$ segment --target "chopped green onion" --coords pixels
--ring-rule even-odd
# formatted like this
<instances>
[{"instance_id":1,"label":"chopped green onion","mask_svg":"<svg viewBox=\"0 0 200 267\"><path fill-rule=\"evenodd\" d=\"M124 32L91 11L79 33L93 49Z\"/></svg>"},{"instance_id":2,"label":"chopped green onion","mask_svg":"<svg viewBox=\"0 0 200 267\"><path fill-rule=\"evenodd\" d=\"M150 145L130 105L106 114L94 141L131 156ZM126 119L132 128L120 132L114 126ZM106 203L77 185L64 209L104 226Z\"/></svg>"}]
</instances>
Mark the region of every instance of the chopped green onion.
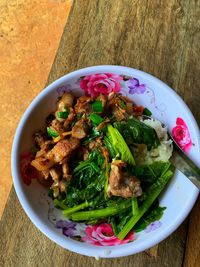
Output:
<instances>
[{"instance_id":1,"label":"chopped green onion","mask_svg":"<svg viewBox=\"0 0 200 267\"><path fill-rule=\"evenodd\" d=\"M143 113L143 115L150 116L152 115L152 113L148 108L144 108Z\"/></svg>"},{"instance_id":2,"label":"chopped green onion","mask_svg":"<svg viewBox=\"0 0 200 267\"><path fill-rule=\"evenodd\" d=\"M52 127L47 127L47 134L51 137L58 137L59 136L58 132L51 128Z\"/></svg>"},{"instance_id":3,"label":"chopped green onion","mask_svg":"<svg viewBox=\"0 0 200 267\"><path fill-rule=\"evenodd\" d=\"M93 112L101 112L99 113L103 112L103 108L102 101L98 100L96 100L96 101L92 103L92 108Z\"/></svg>"},{"instance_id":4,"label":"chopped green onion","mask_svg":"<svg viewBox=\"0 0 200 267\"><path fill-rule=\"evenodd\" d=\"M97 114L93 113L90 115L90 118L94 125L97 126L102 122L103 122L103 118Z\"/></svg>"},{"instance_id":5,"label":"chopped green onion","mask_svg":"<svg viewBox=\"0 0 200 267\"><path fill-rule=\"evenodd\" d=\"M58 118L62 119L66 119L67 118L69 114L69 110L64 110L66 111L58 111L56 114Z\"/></svg>"}]
</instances>

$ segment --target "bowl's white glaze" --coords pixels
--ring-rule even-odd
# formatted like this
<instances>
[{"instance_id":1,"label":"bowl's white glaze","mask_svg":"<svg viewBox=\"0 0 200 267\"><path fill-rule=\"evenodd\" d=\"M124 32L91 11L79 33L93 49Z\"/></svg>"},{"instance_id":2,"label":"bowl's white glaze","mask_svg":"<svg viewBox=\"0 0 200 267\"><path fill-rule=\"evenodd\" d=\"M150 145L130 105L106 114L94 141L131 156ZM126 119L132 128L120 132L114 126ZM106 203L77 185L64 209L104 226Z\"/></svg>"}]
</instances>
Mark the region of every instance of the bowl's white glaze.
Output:
<instances>
[{"instance_id":1,"label":"bowl's white glaze","mask_svg":"<svg viewBox=\"0 0 200 267\"><path fill-rule=\"evenodd\" d=\"M198 190L190 181L177 171L167 188L160 198L160 203L167 208L161 220L162 226L157 229L153 232L144 232L135 235L135 241L123 245L111 246L96 246L74 240L63 235L60 230L54 227L52 215L49 211L50 200L47 200L47 190L35 181L29 186L25 185L22 180L20 172L20 154L24 151L29 150L32 143L32 135L34 131L43 127L45 117L55 108L55 101L57 98L57 89L63 86L70 88L74 94L79 95L82 91L79 86L78 82L81 77L89 74L100 73L111 73L130 76L139 79L140 83L145 84L148 89L145 93L128 95L139 105L143 105L149 108L153 112L153 116L165 123L171 130L176 123L177 117L183 118L189 129L193 145L189 152L189 156L200 166L200 159L199 155L200 147L200 138L198 126L192 114L189 109L180 97L169 87L163 82L149 74L135 69L118 66L104 66L96 66L78 70L68 74L55 81L43 90L33 101L25 112L18 126L15 136L12 149L12 173L14 185L18 198L24 210L33 223L50 239L65 248L78 253L85 255L97 257L119 257L134 254L150 248L164 239L172 233L183 221L192 209L198 195ZM55 212L58 217L60 212Z\"/></svg>"}]
</instances>

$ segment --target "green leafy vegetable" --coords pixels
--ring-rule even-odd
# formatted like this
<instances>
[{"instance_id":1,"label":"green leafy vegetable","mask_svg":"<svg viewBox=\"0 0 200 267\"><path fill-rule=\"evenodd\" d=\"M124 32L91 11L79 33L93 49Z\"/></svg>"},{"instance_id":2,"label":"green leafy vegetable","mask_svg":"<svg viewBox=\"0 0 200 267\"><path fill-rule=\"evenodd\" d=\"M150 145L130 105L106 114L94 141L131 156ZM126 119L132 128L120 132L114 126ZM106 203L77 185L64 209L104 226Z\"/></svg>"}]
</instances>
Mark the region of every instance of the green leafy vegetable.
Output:
<instances>
[{"instance_id":1,"label":"green leafy vegetable","mask_svg":"<svg viewBox=\"0 0 200 267\"><path fill-rule=\"evenodd\" d=\"M152 113L148 108L144 108L143 113L143 115L149 116L149 118L152 114Z\"/></svg>"},{"instance_id":2,"label":"green leafy vegetable","mask_svg":"<svg viewBox=\"0 0 200 267\"><path fill-rule=\"evenodd\" d=\"M129 148L124 140L124 139L120 133L116 128L112 127L112 125L108 125L107 128L107 137L114 150L116 154L119 154L120 159L132 165L135 165L135 161L131 152Z\"/></svg>"},{"instance_id":3,"label":"green leafy vegetable","mask_svg":"<svg viewBox=\"0 0 200 267\"><path fill-rule=\"evenodd\" d=\"M128 221L124 227L118 235L119 240L120 239L124 239L129 232L135 225L139 220L148 210L157 198L164 188L167 183L170 179L172 177L173 173L171 170L168 170L164 175L159 178L158 179L146 192L148 197L145 200L142 204L137 214L132 216L132 218Z\"/></svg>"},{"instance_id":4,"label":"green leafy vegetable","mask_svg":"<svg viewBox=\"0 0 200 267\"><path fill-rule=\"evenodd\" d=\"M52 128L51 127L47 127L47 134L51 137L58 137L59 135L59 133Z\"/></svg>"},{"instance_id":5,"label":"green leafy vegetable","mask_svg":"<svg viewBox=\"0 0 200 267\"><path fill-rule=\"evenodd\" d=\"M108 150L109 154L111 158L115 158L117 154L112 145L109 138L106 136L104 138L104 143L106 146Z\"/></svg>"},{"instance_id":6,"label":"green leafy vegetable","mask_svg":"<svg viewBox=\"0 0 200 267\"><path fill-rule=\"evenodd\" d=\"M153 128L134 118L130 118L125 122L115 122L114 125L119 131L123 136L126 142L129 144L137 143L138 144L146 144L148 149L155 148L160 144L159 138L158 137L154 129Z\"/></svg>"},{"instance_id":7,"label":"green leafy vegetable","mask_svg":"<svg viewBox=\"0 0 200 267\"><path fill-rule=\"evenodd\" d=\"M143 230L150 224L155 221L159 220L162 216L166 207L162 207L158 206L149 212L148 213L148 214L141 218L135 226L134 229L135 232L139 232Z\"/></svg>"},{"instance_id":8,"label":"green leafy vegetable","mask_svg":"<svg viewBox=\"0 0 200 267\"><path fill-rule=\"evenodd\" d=\"M89 143L89 142L97 137L101 136L101 132L97 130L96 131L96 127L93 127L90 133L87 137L84 138L83 143L85 144Z\"/></svg>"},{"instance_id":9,"label":"green leafy vegetable","mask_svg":"<svg viewBox=\"0 0 200 267\"><path fill-rule=\"evenodd\" d=\"M106 177L105 160L102 154L98 150L94 150L90 152L88 157L85 161L81 161L74 169L73 174L73 178L70 182L67 189L67 194L64 203L69 207L74 207L77 205L82 204L83 201L88 201L93 199L100 195L102 191L103 193Z\"/></svg>"}]
</instances>

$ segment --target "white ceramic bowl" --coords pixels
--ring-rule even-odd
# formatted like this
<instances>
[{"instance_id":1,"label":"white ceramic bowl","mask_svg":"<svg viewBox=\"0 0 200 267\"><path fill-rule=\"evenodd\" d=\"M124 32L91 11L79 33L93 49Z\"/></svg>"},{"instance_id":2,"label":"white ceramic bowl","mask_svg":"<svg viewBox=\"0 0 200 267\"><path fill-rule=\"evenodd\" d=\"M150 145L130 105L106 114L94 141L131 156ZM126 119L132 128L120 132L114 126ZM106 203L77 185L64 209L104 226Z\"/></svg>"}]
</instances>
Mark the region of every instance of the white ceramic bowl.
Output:
<instances>
[{"instance_id":1,"label":"white ceramic bowl","mask_svg":"<svg viewBox=\"0 0 200 267\"><path fill-rule=\"evenodd\" d=\"M20 202L27 215L38 228L42 232L53 241L65 248L78 253L85 255L97 257L119 257L134 254L150 248L170 235L183 221L192 209L198 195L198 189L183 175L177 171L165 191L160 198L160 204L167 207L161 220L152 225L147 229L135 235L135 240L129 243L111 246L107 246L106 238L101 230L97 233L93 228L88 237L85 230L86 226L82 224L72 225L64 225L72 230L73 234L87 237L85 242L81 242L69 237L64 236L62 232L68 228L60 229L55 227L56 220L59 220L63 218L60 211L54 208L51 201L47 195L47 190L34 180L29 187L23 183L20 170L20 156L23 152L28 151L33 143L32 134L38 129L42 128L46 116L55 109L55 102L60 92L64 90L71 91L77 95L83 94L83 90L80 87L80 80L84 76L91 74L110 73L125 76L133 77L139 80L124 81L126 80L119 81L120 87L120 92L131 98L139 105L143 105L150 109L154 116L169 126L169 131L176 127L180 127L189 134L193 144L186 148L190 157L198 165L200 165L200 159L199 155L200 147L200 138L198 126L192 114L189 109L180 97L170 88L164 83L151 75L135 69L118 66L105 66L96 66L78 70L61 77L46 88L34 99L24 114L18 126L15 136L12 149L12 174L15 189ZM111 79L109 86L114 87L116 86ZM113 238L113 244L115 244L115 238ZM180 119L176 118L183 118L184 122Z\"/></svg>"}]
</instances>

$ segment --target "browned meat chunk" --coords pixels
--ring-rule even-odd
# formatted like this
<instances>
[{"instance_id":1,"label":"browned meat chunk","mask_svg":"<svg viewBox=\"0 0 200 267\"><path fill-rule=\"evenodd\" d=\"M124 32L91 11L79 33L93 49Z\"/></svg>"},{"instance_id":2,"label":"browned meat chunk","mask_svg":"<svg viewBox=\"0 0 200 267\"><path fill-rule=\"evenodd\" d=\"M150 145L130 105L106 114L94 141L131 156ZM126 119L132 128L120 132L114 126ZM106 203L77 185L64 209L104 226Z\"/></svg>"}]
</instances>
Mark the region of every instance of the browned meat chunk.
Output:
<instances>
[{"instance_id":1,"label":"browned meat chunk","mask_svg":"<svg viewBox=\"0 0 200 267\"><path fill-rule=\"evenodd\" d=\"M71 139L62 140L57 143L56 144L53 148L48 154L47 157L55 162L60 162L64 159L70 156L73 151L80 146L80 141L78 139L74 138L69 138Z\"/></svg>"},{"instance_id":2,"label":"browned meat chunk","mask_svg":"<svg viewBox=\"0 0 200 267\"><path fill-rule=\"evenodd\" d=\"M110 119L108 118L107 117L104 121L99 124L96 128L98 131L102 130L106 125L106 124L110 122Z\"/></svg>"},{"instance_id":3,"label":"browned meat chunk","mask_svg":"<svg viewBox=\"0 0 200 267\"><path fill-rule=\"evenodd\" d=\"M55 163L51 160L47 159L43 157L39 157L35 159L31 162L31 165L37 169L39 171L43 171L47 170L53 166L54 164Z\"/></svg>"},{"instance_id":4,"label":"browned meat chunk","mask_svg":"<svg viewBox=\"0 0 200 267\"><path fill-rule=\"evenodd\" d=\"M106 107L107 108L107 112L113 114L117 121L125 120L124 119L126 118L126 102L125 102L116 95L108 95L110 96ZM123 106L122 104L123 102Z\"/></svg>"},{"instance_id":5,"label":"browned meat chunk","mask_svg":"<svg viewBox=\"0 0 200 267\"><path fill-rule=\"evenodd\" d=\"M37 158L40 157L45 157L45 156L48 152L50 150L50 146L52 143L52 141L48 141L50 140L46 141L43 143L42 142L41 149L38 151L37 152L35 157Z\"/></svg>"},{"instance_id":6,"label":"browned meat chunk","mask_svg":"<svg viewBox=\"0 0 200 267\"><path fill-rule=\"evenodd\" d=\"M92 106L91 104L93 100L91 97L87 96L81 96L78 100L75 106L75 112L78 113L83 113L90 114L92 111Z\"/></svg>"},{"instance_id":7,"label":"browned meat chunk","mask_svg":"<svg viewBox=\"0 0 200 267\"><path fill-rule=\"evenodd\" d=\"M52 178L54 181L59 180L59 179L61 176L61 172L60 168L56 167L55 167L50 170L50 174Z\"/></svg>"},{"instance_id":8,"label":"browned meat chunk","mask_svg":"<svg viewBox=\"0 0 200 267\"><path fill-rule=\"evenodd\" d=\"M86 160L87 159L89 155L89 151L86 147L82 147L83 149L83 160Z\"/></svg>"},{"instance_id":9,"label":"browned meat chunk","mask_svg":"<svg viewBox=\"0 0 200 267\"><path fill-rule=\"evenodd\" d=\"M63 124L56 119L54 119L51 123L52 128L60 134L64 132Z\"/></svg>"},{"instance_id":10,"label":"browned meat chunk","mask_svg":"<svg viewBox=\"0 0 200 267\"><path fill-rule=\"evenodd\" d=\"M90 150L95 149L98 147L102 146L103 143L102 138L103 137L98 137L93 140L91 142L90 140L89 147Z\"/></svg>"},{"instance_id":11,"label":"browned meat chunk","mask_svg":"<svg viewBox=\"0 0 200 267\"><path fill-rule=\"evenodd\" d=\"M67 108L71 108L73 105L74 97L69 93L64 93L61 99L59 100L58 105L58 110L62 111L63 110L67 107Z\"/></svg>"},{"instance_id":12,"label":"browned meat chunk","mask_svg":"<svg viewBox=\"0 0 200 267\"><path fill-rule=\"evenodd\" d=\"M129 115L133 114L133 103L127 103L126 106L126 111Z\"/></svg>"},{"instance_id":13,"label":"browned meat chunk","mask_svg":"<svg viewBox=\"0 0 200 267\"><path fill-rule=\"evenodd\" d=\"M73 121L75 117L75 113L73 109L74 108L70 108L70 112L67 118L64 122L64 128L67 130L69 130L71 122Z\"/></svg>"},{"instance_id":14,"label":"browned meat chunk","mask_svg":"<svg viewBox=\"0 0 200 267\"><path fill-rule=\"evenodd\" d=\"M67 162L64 162L62 165L62 176L64 179L69 181L70 179L71 181L72 175L70 175L70 172L69 167Z\"/></svg>"},{"instance_id":15,"label":"browned meat chunk","mask_svg":"<svg viewBox=\"0 0 200 267\"><path fill-rule=\"evenodd\" d=\"M82 119L78 121L77 121L72 129L72 137L79 138L77 139L81 139L87 136L88 130L88 126L86 122Z\"/></svg>"},{"instance_id":16,"label":"browned meat chunk","mask_svg":"<svg viewBox=\"0 0 200 267\"><path fill-rule=\"evenodd\" d=\"M121 121L125 119L126 118L125 114L125 110L120 108L116 106L116 107L113 108L113 114L117 121Z\"/></svg>"},{"instance_id":17,"label":"browned meat chunk","mask_svg":"<svg viewBox=\"0 0 200 267\"><path fill-rule=\"evenodd\" d=\"M47 170L41 171L41 177L43 177L46 181L49 177L50 170L49 169Z\"/></svg>"},{"instance_id":18,"label":"browned meat chunk","mask_svg":"<svg viewBox=\"0 0 200 267\"><path fill-rule=\"evenodd\" d=\"M110 192L109 193L110 195L119 196L126 198L133 197L137 197L141 195L142 194L142 190L140 186L140 181L134 176L127 173L123 172L122 168L124 167L124 162L120 161L116 161L111 164L111 168L109 180L109 184L110 188L109 187Z\"/></svg>"}]
</instances>

